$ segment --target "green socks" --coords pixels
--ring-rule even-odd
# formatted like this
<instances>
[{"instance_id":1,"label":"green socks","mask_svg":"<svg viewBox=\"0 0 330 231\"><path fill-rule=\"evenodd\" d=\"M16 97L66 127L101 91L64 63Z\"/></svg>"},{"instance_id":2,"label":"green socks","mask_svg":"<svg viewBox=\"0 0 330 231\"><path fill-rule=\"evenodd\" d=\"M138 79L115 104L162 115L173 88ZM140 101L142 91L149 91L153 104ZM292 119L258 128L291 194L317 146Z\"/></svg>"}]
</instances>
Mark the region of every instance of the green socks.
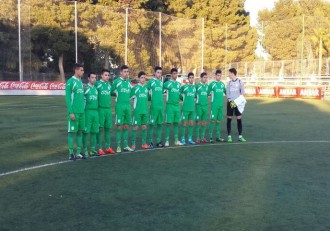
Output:
<instances>
[{"instance_id":1,"label":"green socks","mask_svg":"<svg viewBox=\"0 0 330 231\"><path fill-rule=\"evenodd\" d=\"M132 146L135 146L136 144L136 140L137 130L133 129L132 132Z\"/></svg>"},{"instance_id":2,"label":"green socks","mask_svg":"<svg viewBox=\"0 0 330 231\"><path fill-rule=\"evenodd\" d=\"M96 138L97 140L96 139L98 146L99 147L97 148L102 149L102 141L103 129L100 129L98 134L97 132Z\"/></svg>"},{"instance_id":3,"label":"green socks","mask_svg":"<svg viewBox=\"0 0 330 231\"><path fill-rule=\"evenodd\" d=\"M116 139L117 147L121 147L121 142L122 130L120 129L121 130L117 129L116 130Z\"/></svg>"},{"instance_id":4,"label":"green socks","mask_svg":"<svg viewBox=\"0 0 330 231\"><path fill-rule=\"evenodd\" d=\"M165 127L165 141L169 141L170 129L171 124L166 124Z\"/></svg>"},{"instance_id":5,"label":"green socks","mask_svg":"<svg viewBox=\"0 0 330 231\"><path fill-rule=\"evenodd\" d=\"M110 148L110 128L104 128L104 132L105 146L106 149Z\"/></svg>"},{"instance_id":6,"label":"green socks","mask_svg":"<svg viewBox=\"0 0 330 231\"><path fill-rule=\"evenodd\" d=\"M83 144L84 150L83 148L85 154L86 151L87 153L88 141L89 133L83 133Z\"/></svg>"},{"instance_id":7,"label":"green socks","mask_svg":"<svg viewBox=\"0 0 330 231\"><path fill-rule=\"evenodd\" d=\"M201 139L205 139L205 137L206 125L201 125Z\"/></svg>"},{"instance_id":8,"label":"green socks","mask_svg":"<svg viewBox=\"0 0 330 231\"><path fill-rule=\"evenodd\" d=\"M181 128L182 139L185 139L186 127L187 126L182 125Z\"/></svg>"},{"instance_id":9,"label":"green socks","mask_svg":"<svg viewBox=\"0 0 330 231\"><path fill-rule=\"evenodd\" d=\"M83 134L82 132L78 132L76 135L77 148L77 152L75 153L80 154L83 141Z\"/></svg>"},{"instance_id":10,"label":"green socks","mask_svg":"<svg viewBox=\"0 0 330 231\"><path fill-rule=\"evenodd\" d=\"M123 128L123 142L124 148L128 147L128 129Z\"/></svg>"},{"instance_id":11,"label":"green socks","mask_svg":"<svg viewBox=\"0 0 330 231\"><path fill-rule=\"evenodd\" d=\"M188 140L192 140L193 128L195 127L191 126L188 126Z\"/></svg>"},{"instance_id":12,"label":"green socks","mask_svg":"<svg viewBox=\"0 0 330 231\"><path fill-rule=\"evenodd\" d=\"M73 151L74 147L74 133L68 133L68 141L69 155L74 154L74 149Z\"/></svg>"},{"instance_id":13,"label":"green socks","mask_svg":"<svg viewBox=\"0 0 330 231\"><path fill-rule=\"evenodd\" d=\"M141 132L142 134L142 145L146 144L147 131L145 128L143 131L143 128Z\"/></svg>"},{"instance_id":14,"label":"green socks","mask_svg":"<svg viewBox=\"0 0 330 231\"><path fill-rule=\"evenodd\" d=\"M216 134L217 138L221 138L221 123L216 123Z\"/></svg>"},{"instance_id":15,"label":"green socks","mask_svg":"<svg viewBox=\"0 0 330 231\"><path fill-rule=\"evenodd\" d=\"M178 123L173 123L174 136L175 144L178 140L178 134L179 132Z\"/></svg>"},{"instance_id":16,"label":"green socks","mask_svg":"<svg viewBox=\"0 0 330 231\"><path fill-rule=\"evenodd\" d=\"M215 122L214 121L210 121L209 128L209 137L210 139L213 138L213 133Z\"/></svg>"},{"instance_id":17,"label":"green socks","mask_svg":"<svg viewBox=\"0 0 330 231\"><path fill-rule=\"evenodd\" d=\"M151 124L149 124L149 129L148 127L149 131L149 141L150 143L153 142L153 125Z\"/></svg>"},{"instance_id":18,"label":"green socks","mask_svg":"<svg viewBox=\"0 0 330 231\"><path fill-rule=\"evenodd\" d=\"M162 132L162 124L157 124L157 143L161 142Z\"/></svg>"},{"instance_id":19,"label":"green socks","mask_svg":"<svg viewBox=\"0 0 330 231\"><path fill-rule=\"evenodd\" d=\"M98 133L90 133L90 149L91 151L95 151L96 141L96 137Z\"/></svg>"},{"instance_id":20,"label":"green socks","mask_svg":"<svg viewBox=\"0 0 330 231\"><path fill-rule=\"evenodd\" d=\"M200 140L200 125L196 123L196 140Z\"/></svg>"}]
</instances>

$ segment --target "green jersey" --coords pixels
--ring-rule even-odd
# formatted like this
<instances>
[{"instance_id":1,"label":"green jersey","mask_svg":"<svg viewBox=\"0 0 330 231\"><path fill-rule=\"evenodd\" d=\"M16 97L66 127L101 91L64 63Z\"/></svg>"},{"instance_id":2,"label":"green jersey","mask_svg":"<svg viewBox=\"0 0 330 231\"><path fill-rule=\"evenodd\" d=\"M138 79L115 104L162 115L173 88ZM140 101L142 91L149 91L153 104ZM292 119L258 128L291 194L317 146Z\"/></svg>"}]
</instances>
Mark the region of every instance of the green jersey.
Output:
<instances>
[{"instance_id":1,"label":"green jersey","mask_svg":"<svg viewBox=\"0 0 330 231\"><path fill-rule=\"evenodd\" d=\"M151 104L150 108L153 109L163 109L164 107L163 89L163 85L162 81L155 78L153 78L149 80L146 85L149 91L149 94L151 98Z\"/></svg>"},{"instance_id":2,"label":"green jersey","mask_svg":"<svg viewBox=\"0 0 330 231\"><path fill-rule=\"evenodd\" d=\"M87 88L85 90L85 108L88 109L98 109L98 92L95 86L94 85L86 84Z\"/></svg>"},{"instance_id":3,"label":"green jersey","mask_svg":"<svg viewBox=\"0 0 330 231\"><path fill-rule=\"evenodd\" d=\"M137 114L147 114L148 112L148 90L146 86L147 85L145 85L138 84L134 86L131 91L131 99L133 99L133 103L134 113Z\"/></svg>"},{"instance_id":4,"label":"green jersey","mask_svg":"<svg viewBox=\"0 0 330 231\"><path fill-rule=\"evenodd\" d=\"M113 92L116 96L116 103L119 104L125 105L129 105L130 103L131 85L130 81L127 79L125 80L120 77L113 82L112 89L112 94Z\"/></svg>"},{"instance_id":5,"label":"green jersey","mask_svg":"<svg viewBox=\"0 0 330 231\"><path fill-rule=\"evenodd\" d=\"M209 84L208 93L208 95L211 95L211 98L212 106L223 106L223 97L225 93L226 95L226 87L224 83L220 81L219 82L215 81L214 81Z\"/></svg>"},{"instance_id":6,"label":"green jersey","mask_svg":"<svg viewBox=\"0 0 330 231\"><path fill-rule=\"evenodd\" d=\"M208 105L208 86L209 85L200 83L196 85L196 104L199 105Z\"/></svg>"},{"instance_id":7,"label":"green jersey","mask_svg":"<svg viewBox=\"0 0 330 231\"><path fill-rule=\"evenodd\" d=\"M82 80L73 76L67 81L66 86L66 94L65 98L68 112L68 114L77 113L84 113L84 90Z\"/></svg>"},{"instance_id":8,"label":"green jersey","mask_svg":"<svg viewBox=\"0 0 330 231\"><path fill-rule=\"evenodd\" d=\"M174 106L179 106L180 100L180 83L176 81L170 80L166 82L165 82L164 86L164 90L168 91L167 92L166 100L167 104L176 105Z\"/></svg>"},{"instance_id":9,"label":"green jersey","mask_svg":"<svg viewBox=\"0 0 330 231\"><path fill-rule=\"evenodd\" d=\"M181 86L180 91L181 94L183 99L182 111L195 111L195 104L196 90L195 86L190 84L186 84L186 85Z\"/></svg>"},{"instance_id":10,"label":"green jersey","mask_svg":"<svg viewBox=\"0 0 330 231\"><path fill-rule=\"evenodd\" d=\"M102 80L100 80L95 83L95 86L98 92L98 99L99 107L104 108L111 108L111 86L110 82L105 82Z\"/></svg>"}]
</instances>

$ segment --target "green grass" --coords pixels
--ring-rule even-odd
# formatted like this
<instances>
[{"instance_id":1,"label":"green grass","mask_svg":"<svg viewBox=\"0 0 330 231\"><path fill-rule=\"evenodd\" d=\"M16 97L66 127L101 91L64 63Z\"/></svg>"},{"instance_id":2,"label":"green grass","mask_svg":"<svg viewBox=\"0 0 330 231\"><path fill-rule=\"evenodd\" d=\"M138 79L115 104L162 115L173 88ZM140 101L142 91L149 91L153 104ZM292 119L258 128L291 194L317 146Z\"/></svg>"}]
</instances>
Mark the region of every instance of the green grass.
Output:
<instances>
[{"instance_id":1,"label":"green grass","mask_svg":"<svg viewBox=\"0 0 330 231\"><path fill-rule=\"evenodd\" d=\"M221 144L148 151L98 158L52 166L0 177L0 226L1 230L180 230L330 230L330 192L329 155L330 143L307 142L285 143L259 143L265 141L309 141L330 140L329 129L330 102L324 101L307 100L249 99L243 122L245 136L249 142L242 144L237 142L236 134L233 144ZM1 119L0 123L1 131L0 173L18 169L67 159L65 107L63 97L1 97L0 106ZM236 122L232 128L236 132ZM225 135L225 122L222 131ZM28 108L22 110L19 105Z\"/></svg>"}]
</instances>

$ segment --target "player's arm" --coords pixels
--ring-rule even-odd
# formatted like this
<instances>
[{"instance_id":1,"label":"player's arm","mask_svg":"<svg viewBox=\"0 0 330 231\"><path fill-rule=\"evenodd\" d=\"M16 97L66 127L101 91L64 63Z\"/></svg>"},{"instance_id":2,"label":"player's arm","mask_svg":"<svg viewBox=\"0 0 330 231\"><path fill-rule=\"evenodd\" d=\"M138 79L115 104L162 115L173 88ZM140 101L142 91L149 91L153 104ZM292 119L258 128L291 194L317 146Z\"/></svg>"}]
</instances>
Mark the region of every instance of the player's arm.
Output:
<instances>
[{"instance_id":1,"label":"player's arm","mask_svg":"<svg viewBox=\"0 0 330 231\"><path fill-rule=\"evenodd\" d=\"M71 100L72 86L72 81L68 80L66 84L65 91L66 92L65 97L68 113L69 114L73 114L72 104Z\"/></svg>"},{"instance_id":2,"label":"player's arm","mask_svg":"<svg viewBox=\"0 0 330 231\"><path fill-rule=\"evenodd\" d=\"M117 86L118 78L112 83L111 88L111 96L117 96L116 91L117 93Z\"/></svg>"},{"instance_id":3,"label":"player's arm","mask_svg":"<svg viewBox=\"0 0 330 231\"><path fill-rule=\"evenodd\" d=\"M240 91L241 95L245 96L244 95L245 93L244 84L241 80L240 82Z\"/></svg>"},{"instance_id":4,"label":"player's arm","mask_svg":"<svg viewBox=\"0 0 330 231\"><path fill-rule=\"evenodd\" d=\"M231 101L230 87L230 81L229 81L226 88L226 94L228 101Z\"/></svg>"},{"instance_id":5,"label":"player's arm","mask_svg":"<svg viewBox=\"0 0 330 231\"><path fill-rule=\"evenodd\" d=\"M212 90L214 89L212 89L213 87L213 81L209 86L208 84L207 92L207 96L209 96L210 95Z\"/></svg>"}]
</instances>

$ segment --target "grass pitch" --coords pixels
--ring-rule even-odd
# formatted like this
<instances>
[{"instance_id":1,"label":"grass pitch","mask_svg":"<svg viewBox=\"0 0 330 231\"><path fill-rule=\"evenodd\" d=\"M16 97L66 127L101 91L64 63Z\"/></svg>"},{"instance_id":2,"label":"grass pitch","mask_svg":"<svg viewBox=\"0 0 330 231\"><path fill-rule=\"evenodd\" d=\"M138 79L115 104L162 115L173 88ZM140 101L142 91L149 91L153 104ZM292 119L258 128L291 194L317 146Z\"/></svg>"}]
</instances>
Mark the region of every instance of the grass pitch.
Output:
<instances>
[{"instance_id":1,"label":"grass pitch","mask_svg":"<svg viewBox=\"0 0 330 231\"><path fill-rule=\"evenodd\" d=\"M243 121L244 133L248 143L226 143L147 151L95 158L84 161L71 162L0 177L0 206L3 211L0 215L0 230L330 230L330 176L329 167L330 137L328 133L330 109L330 103L326 101L279 99L249 99ZM0 146L0 173L38 165L67 160L66 138L66 110L63 97L13 97L1 96L0 107ZM225 134L225 121L222 125L222 134ZM231 125L236 133L236 121Z\"/></svg>"}]
</instances>

